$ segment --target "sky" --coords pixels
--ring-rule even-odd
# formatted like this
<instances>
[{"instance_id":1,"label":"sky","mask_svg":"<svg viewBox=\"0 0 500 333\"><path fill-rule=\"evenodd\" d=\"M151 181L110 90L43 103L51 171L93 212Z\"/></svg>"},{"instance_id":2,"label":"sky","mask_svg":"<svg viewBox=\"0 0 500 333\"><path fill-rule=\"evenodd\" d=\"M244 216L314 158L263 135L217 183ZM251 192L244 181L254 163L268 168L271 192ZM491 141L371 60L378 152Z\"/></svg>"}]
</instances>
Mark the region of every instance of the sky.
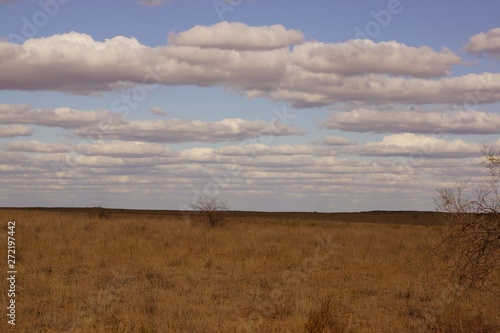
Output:
<instances>
[{"instance_id":1,"label":"sky","mask_svg":"<svg viewBox=\"0 0 500 333\"><path fill-rule=\"evenodd\" d=\"M230 210L339 212L377 210L434 210L435 188L451 186L462 179L478 185L489 175L482 164L481 143L500 148L500 1L363 0L355 1L213 0L87 0L0 0L0 207L96 207L143 209L186 209L202 195L224 197Z\"/></svg>"}]
</instances>

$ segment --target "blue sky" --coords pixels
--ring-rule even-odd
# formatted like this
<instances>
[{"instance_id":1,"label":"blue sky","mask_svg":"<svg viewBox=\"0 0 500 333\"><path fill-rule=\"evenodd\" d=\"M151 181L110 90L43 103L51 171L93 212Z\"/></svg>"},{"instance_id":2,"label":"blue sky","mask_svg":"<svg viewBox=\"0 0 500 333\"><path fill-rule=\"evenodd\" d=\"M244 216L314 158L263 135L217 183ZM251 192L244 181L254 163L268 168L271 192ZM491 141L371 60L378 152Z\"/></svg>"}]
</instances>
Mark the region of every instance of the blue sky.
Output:
<instances>
[{"instance_id":1,"label":"blue sky","mask_svg":"<svg viewBox=\"0 0 500 333\"><path fill-rule=\"evenodd\" d=\"M158 209L183 209L201 194L225 196L231 209L297 211L432 210L436 187L449 186L461 178L479 184L487 175L481 166L480 141L487 141L494 147L500 147L500 28L498 18L500 3L489 1L325 1L307 2L243 0L187 1L138 0L110 1L42 0L38 1L0 0L0 202L2 206L92 206Z\"/></svg>"}]
</instances>

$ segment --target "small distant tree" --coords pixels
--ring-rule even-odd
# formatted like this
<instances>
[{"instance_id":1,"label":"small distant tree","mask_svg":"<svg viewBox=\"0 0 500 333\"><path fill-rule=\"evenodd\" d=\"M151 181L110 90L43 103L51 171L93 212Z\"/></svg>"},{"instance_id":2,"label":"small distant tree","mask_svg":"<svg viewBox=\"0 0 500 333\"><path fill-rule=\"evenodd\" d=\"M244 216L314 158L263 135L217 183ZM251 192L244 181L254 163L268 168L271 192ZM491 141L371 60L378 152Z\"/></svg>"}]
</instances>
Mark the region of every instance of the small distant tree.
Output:
<instances>
[{"instance_id":1,"label":"small distant tree","mask_svg":"<svg viewBox=\"0 0 500 333\"><path fill-rule=\"evenodd\" d=\"M451 188L437 188L438 196L435 203L438 211L445 212L445 225L442 232L440 244L436 248L437 252L450 262L451 268L460 285L467 287L485 287L491 290L492 286L498 287L498 281L492 278L494 274L498 273L500 266L500 194L499 190L500 168L500 151L496 151L490 148L485 144L482 151L484 156L483 164L490 172L490 176L486 178L483 184L472 186L467 182L460 182Z\"/></svg>"},{"instance_id":2,"label":"small distant tree","mask_svg":"<svg viewBox=\"0 0 500 333\"><path fill-rule=\"evenodd\" d=\"M206 225L210 227L220 227L224 225L226 221L226 213L228 209L227 203L225 199L222 199L215 195L201 195L197 197L195 202L190 205L190 206L195 212L192 217L193 217L193 222Z\"/></svg>"}]
</instances>

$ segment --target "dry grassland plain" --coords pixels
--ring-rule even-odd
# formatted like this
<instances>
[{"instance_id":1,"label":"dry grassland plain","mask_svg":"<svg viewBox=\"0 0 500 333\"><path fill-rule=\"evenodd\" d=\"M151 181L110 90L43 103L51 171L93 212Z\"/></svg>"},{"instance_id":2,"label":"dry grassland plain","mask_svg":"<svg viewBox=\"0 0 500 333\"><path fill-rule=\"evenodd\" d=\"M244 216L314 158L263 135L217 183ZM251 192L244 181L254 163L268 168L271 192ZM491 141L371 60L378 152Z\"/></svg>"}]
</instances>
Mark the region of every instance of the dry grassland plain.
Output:
<instances>
[{"instance_id":1,"label":"dry grassland plain","mask_svg":"<svg viewBox=\"0 0 500 333\"><path fill-rule=\"evenodd\" d=\"M444 262L428 254L439 234L435 213L409 212L340 214L258 213L229 213L226 225L220 229L189 225L181 213L92 209L5 209L0 209L0 249L2 258L0 263L2 313L1 332L304 332L500 332L500 298L488 292L478 291L464 292L451 283ZM7 223L10 219L16 221L16 256L18 273L16 284L16 326L7 324Z\"/></svg>"}]
</instances>

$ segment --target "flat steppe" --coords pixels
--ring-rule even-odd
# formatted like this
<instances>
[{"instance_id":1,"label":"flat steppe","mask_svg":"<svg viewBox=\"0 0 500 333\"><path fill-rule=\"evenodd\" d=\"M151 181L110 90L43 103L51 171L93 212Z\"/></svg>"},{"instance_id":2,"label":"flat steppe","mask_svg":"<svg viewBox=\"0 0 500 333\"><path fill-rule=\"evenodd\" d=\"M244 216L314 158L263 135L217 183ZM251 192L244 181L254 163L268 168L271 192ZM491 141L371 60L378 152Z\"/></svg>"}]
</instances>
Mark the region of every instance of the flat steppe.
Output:
<instances>
[{"instance_id":1,"label":"flat steppe","mask_svg":"<svg viewBox=\"0 0 500 333\"><path fill-rule=\"evenodd\" d=\"M500 332L500 298L488 292L475 290L466 292L453 283L443 261L430 253L439 238L442 216L429 212L298 213L227 212L225 227L210 228L189 223L189 213L174 211L117 210L96 208L0 208L0 250L1 306L4 310L0 331L25 332L333 332ZM16 327L7 324L7 224L9 220L16 220ZM318 329L321 325L330 327L322 331Z\"/></svg>"}]
</instances>

